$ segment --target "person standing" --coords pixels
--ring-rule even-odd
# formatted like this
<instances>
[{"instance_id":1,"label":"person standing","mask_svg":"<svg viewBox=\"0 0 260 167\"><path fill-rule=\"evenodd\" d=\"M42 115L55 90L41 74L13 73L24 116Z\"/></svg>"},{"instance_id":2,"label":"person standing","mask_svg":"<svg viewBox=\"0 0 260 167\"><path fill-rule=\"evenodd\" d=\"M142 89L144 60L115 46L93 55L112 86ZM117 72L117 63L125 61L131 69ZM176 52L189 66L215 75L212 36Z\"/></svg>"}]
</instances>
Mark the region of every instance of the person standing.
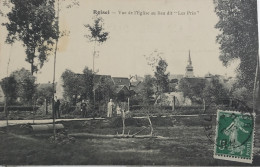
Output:
<instances>
[{"instance_id":1,"label":"person standing","mask_svg":"<svg viewBox=\"0 0 260 167\"><path fill-rule=\"evenodd\" d=\"M114 104L111 98L108 104L107 118L108 117L112 117L113 112Z\"/></svg>"},{"instance_id":2,"label":"person standing","mask_svg":"<svg viewBox=\"0 0 260 167\"><path fill-rule=\"evenodd\" d=\"M87 113L87 104L84 99L83 99L81 103L81 107L82 117L85 118Z\"/></svg>"},{"instance_id":3,"label":"person standing","mask_svg":"<svg viewBox=\"0 0 260 167\"><path fill-rule=\"evenodd\" d=\"M53 114L57 117L55 118L60 118L60 109L59 111L60 104L60 100L56 98L58 97L56 95L55 98L55 102L54 100L55 104L54 106L56 106L54 108L55 112L54 110L55 114Z\"/></svg>"}]
</instances>

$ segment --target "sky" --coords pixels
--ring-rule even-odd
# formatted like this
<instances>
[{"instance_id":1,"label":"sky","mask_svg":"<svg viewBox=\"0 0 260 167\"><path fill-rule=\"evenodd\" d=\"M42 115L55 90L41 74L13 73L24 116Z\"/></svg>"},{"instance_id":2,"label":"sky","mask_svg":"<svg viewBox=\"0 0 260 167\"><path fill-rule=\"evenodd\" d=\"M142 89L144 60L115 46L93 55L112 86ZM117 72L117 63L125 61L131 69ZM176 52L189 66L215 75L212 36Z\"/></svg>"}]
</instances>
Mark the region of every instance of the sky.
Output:
<instances>
[{"instance_id":1,"label":"sky","mask_svg":"<svg viewBox=\"0 0 260 167\"><path fill-rule=\"evenodd\" d=\"M66 8L67 4L72 4L75 0L61 2L60 22L61 30L65 30L70 33L66 36L61 38L59 44L59 49L57 54L56 73L56 77L58 81L64 69L69 69L77 73L81 73L86 66L92 69L94 43L89 41L85 36L91 34L84 26L84 24L93 24L94 10L99 11L109 12L109 14L100 14L104 21L104 30L110 33L107 41L95 47L99 54L95 59L95 71L99 74L104 74L119 77L128 77L131 75L140 75L153 74L152 68L148 65L144 55L149 55L156 50L161 53L161 56L167 61L168 65L167 71L171 74L185 74L185 68L187 64L189 51L190 51L195 76L203 76L207 73L234 76L237 63L235 63L228 68L224 67L218 57L220 53L219 46L216 42L216 37L220 32L213 27L218 22L218 18L214 12L214 5L212 0L108 0L78 0L80 6L74 6L71 8ZM30 70L30 64L25 61L25 49L20 42L16 42L12 47L4 42L7 34L5 27L0 26L0 79L4 78L12 72L23 67ZM39 84L53 80L53 53L48 58L42 69L35 75ZM9 10L5 8L5 13ZM9 20L3 19L3 22Z\"/></svg>"}]
</instances>

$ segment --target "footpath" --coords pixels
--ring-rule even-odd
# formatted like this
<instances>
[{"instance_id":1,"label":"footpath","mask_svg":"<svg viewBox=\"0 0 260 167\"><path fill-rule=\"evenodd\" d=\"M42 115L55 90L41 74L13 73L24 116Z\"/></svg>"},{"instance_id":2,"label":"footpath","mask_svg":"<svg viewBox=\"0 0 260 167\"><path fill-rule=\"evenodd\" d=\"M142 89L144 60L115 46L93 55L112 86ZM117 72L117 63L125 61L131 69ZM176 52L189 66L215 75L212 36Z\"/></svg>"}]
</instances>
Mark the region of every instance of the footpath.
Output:
<instances>
[{"instance_id":1,"label":"footpath","mask_svg":"<svg viewBox=\"0 0 260 167\"><path fill-rule=\"evenodd\" d=\"M41 120L8 120L8 125L12 125L23 124L32 123L39 124L52 123L53 121L53 119L45 119ZM76 118L74 119L55 119L55 122L64 121L77 121L84 120L82 121L87 120L91 120L94 118ZM7 126L7 121L5 120L1 120L0 123L0 127L4 127ZM95 118L96 120L105 119L103 118Z\"/></svg>"},{"instance_id":2,"label":"footpath","mask_svg":"<svg viewBox=\"0 0 260 167\"><path fill-rule=\"evenodd\" d=\"M41 124L52 123L53 121L53 119L44 119L42 120L8 120L8 125L26 124L28 123ZM66 119L55 119L55 122L64 121L86 121L95 119L96 120L102 120L107 118L96 117L98 118L82 118ZM168 115L171 117L196 117L200 116L197 114L193 114L195 115ZM0 120L0 127L4 127L7 126L7 121L5 120ZM142 116L138 117L134 117L132 118L138 119L147 118L147 116ZM156 116L149 116L152 117L158 117ZM166 116L160 116L163 117L168 117ZM200 115L204 115L206 114L202 114Z\"/></svg>"}]
</instances>

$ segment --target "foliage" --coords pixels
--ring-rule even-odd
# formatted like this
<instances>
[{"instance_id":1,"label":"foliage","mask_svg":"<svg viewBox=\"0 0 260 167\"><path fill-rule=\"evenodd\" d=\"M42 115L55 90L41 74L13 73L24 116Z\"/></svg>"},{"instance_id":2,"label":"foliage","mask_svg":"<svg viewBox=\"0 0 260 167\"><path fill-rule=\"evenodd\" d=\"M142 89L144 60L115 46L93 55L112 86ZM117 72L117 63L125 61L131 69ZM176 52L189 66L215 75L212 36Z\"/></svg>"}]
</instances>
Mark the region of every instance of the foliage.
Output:
<instances>
[{"instance_id":1,"label":"foliage","mask_svg":"<svg viewBox=\"0 0 260 167\"><path fill-rule=\"evenodd\" d=\"M22 100L22 102L27 104L31 104L33 97L35 97L36 87L37 87L36 82L35 84L36 78L29 72L31 71L24 69L26 68L21 68L23 69L17 70L11 73L10 77L7 77L3 79L1 84L4 92L8 98L8 102L13 105L16 101L18 97Z\"/></svg>"},{"instance_id":2,"label":"foliage","mask_svg":"<svg viewBox=\"0 0 260 167\"><path fill-rule=\"evenodd\" d=\"M224 99L229 97L228 90L224 87L223 83L220 82L219 78L215 77L212 77L211 82L210 80L208 84L207 82L205 89L203 91L203 98L204 98L206 102L215 102L221 99Z\"/></svg>"},{"instance_id":3,"label":"foliage","mask_svg":"<svg viewBox=\"0 0 260 167\"><path fill-rule=\"evenodd\" d=\"M166 73L166 71L168 64L165 60L161 59L160 59L157 66L156 65L156 70L154 74L155 76L157 85L160 92L164 93L169 91L169 73Z\"/></svg>"},{"instance_id":4,"label":"foliage","mask_svg":"<svg viewBox=\"0 0 260 167\"><path fill-rule=\"evenodd\" d=\"M156 50L149 55L144 55L146 59L149 66L151 66L152 70L154 71L154 75L156 80L155 80L157 87L157 92L160 93L164 93L169 91L169 73L166 73L166 70L168 66L168 64L161 56L163 53Z\"/></svg>"},{"instance_id":5,"label":"foliage","mask_svg":"<svg viewBox=\"0 0 260 167\"><path fill-rule=\"evenodd\" d=\"M116 91L116 90L115 88L116 94L116 100L119 102L127 102L127 100L131 95L131 93L127 90L125 89L128 89L124 87L124 88L119 91L120 92Z\"/></svg>"},{"instance_id":6,"label":"foliage","mask_svg":"<svg viewBox=\"0 0 260 167\"><path fill-rule=\"evenodd\" d=\"M80 74L76 74L70 70L66 69L62 74L61 76L63 80L64 94L65 99L68 99L71 103L74 99L72 98L77 97L80 95L82 95L82 92L84 92L84 81L82 77L80 77Z\"/></svg>"},{"instance_id":7,"label":"foliage","mask_svg":"<svg viewBox=\"0 0 260 167\"><path fill-rule=\"evenodd\" d=\"M79 100L83 99L87 99L91 101L93 100L93 82L94 76L93 72L86 67L83 71L83 74L77 74L67 69L62 73L63 86L64 90L64 96L68 101L72 102L76 99L75 98L79 97L78 101Z\"/></svg>"},{"instance_id":8,"label":"foliage","mask_svg":"<svg viewBox=\"0 0 260 167\"><path fill-rule=\"evenodd\" d=\"M154 77L153 79L151 75L146 75L143 82L142 81L142 86L140 94L142 98L142 101L144 105L149 105L153 94L154 94L154 88L153 90L154 84L154 79L155 81Z\"/></svg>"},{"instance_id":9,"label":"foliage","mask_svg":"<svg viewBox=\"0 0 260 167\"><path fill-rule=\"evenodd\" d=\"M31 73L37 72L39 68L41 68L44 64L47 59L47 57L52 49L52 45L54 44L53 40L57 38L58 34L56 31L55 17L54 0L25 0L21 1L13 0L9 0L13 5L11 12L8 13L7 16L9 20L9 23L4 23L9 33L8 34L6 40L7 43L13 43L18 40L23 42L23 45L26 49L26 54L27 56L26 61L31 64Z\"/></svg>"},{"instance_id":10,"label":"foliage","mask_svg":"<svg viewBox=\"0 0 260 167\"><path fill-rule=\"evenodd\" d=\"M219 57L225 66L227 66L236 59L240 60L238 71L241 87L245 86L247 88L252 91L255 73L257 59L258 53L258 41L257 6L257 0L214 0L215 7L215 11L219 18L219 22L214 26L222 32L217 36L217 41L220 45L221 52Z\"/></svg>"},{"instance_id":11,"label":"foliage","mask_svg":"<svg viewBox=\"0 0 260 167\"><path fill-rule=\"evenodd\" d=\"M109 100L110 99L114 99L116 96L115 91L115 87L113 81L109 78L103 76L99 79L101 80L97 83L96 89L95 87L96 100L101 103L108 102Z\"/></svg>"},{"instance_id":12,"label":"foliage","mask_svg":"<svg viewBox=\"0 0 260 167\"><path fill-rule=\"evenodd\" d=\"M7 99L7 105L12 104L14 104L17 98L17 92L18 86L17 82L14 77L15 76L11 76L9 77L3 78L1 84L3 91Z\"/></svg>"},{"instance_id":13,"label":"foliage","mask_svg":"<svg viewBox=\"0 0 260 167\"><path fill-rule=\"evenodd\" d=\"M237 86L232 92L232 97L234 97L234 98L244 102L249 106L251 107L253 105L253 101L251 100L252 98L252 93L248 93L251 92L245 87L241 87Z\"/></svg>"},{"instance_id":14,"label":"foliage","mask_svg":"<svg viewBox=\"0 0 260 167\"><path fill-rule=\"evenodd\" d=\"M92 69L91 71L88 67L84 67L86 68L83 71L84 79L83 77L84 81L84 89L83 93L84 91L83 95L85 99L89 99L91 102L93 99L93 93L94 79L94 75Z\"/></svg>"},{"instance_id":15,"label":"foliage","mask_svg":"<svg viewBox=\"0 0 260 167\"><path fill-rule=\"evenodd\" d=\"M107 40L109 33L107 32L103 32L104 30L104 26L103 19L101 17L98 17L94 18L94 25L88 25L90 24L84 25L89 31L90 31L91 35L86 35L84 36L90 40L90 42L94 42L94 46L93 59L93 72L95 72L94 65L95 56L97 56L96 53L96 45L98 41L98 44L101 44Z\"/></svg>"},{"instance_id":16,"label":"foliage","mask_svg":"<svg viewBox=\"0 0 260 167\"><path fill-rule=\"evenodd\" d=\"M71 113L74 109L75 111L75 106L74 106L70 103L64 100L61 100L60 109L62 112L62 114L66 114Z\"/></svg>"},{"instance_id":17,"label":"foliage","mask_svg":"<svg viewBox=\"0 0 260 167\"><path fill-rule=\"evenodd\" d=\"M202 100L201 99L203 92L204 87L205 89L205 80L198 78L182 78L179 83L178 88L181 92L183 92L184 97L187 97L194 101L194 100L198 99Z\"/></svg>"},{"instance_id":18,"label":"foliage","mask_svg":"<svg viewBox=\"0 0 260 167\"><path fill-rule=\"evenodd\" d=\"M52 84L42 85L41 84L37 86L36 95L35 95L39 104L42 104L40 105L44 104L45 99L47 99L47 100L52 98L53 93L53 89Z\"/></svg>"},{"instance_id":19,"label":"foliage","mask_svg":"<svg viewBox=\"0 0 260 167\"><path fill-rule=\"evenodd\" d=\"M36 88L37 86L35 82L36 82L36 77L35 77L31 74L29 70L27 70L24 68L15 71L10 75L14 77L18 85L17 93L18 95L21 99L23 103L30 104L32 101L33 97L34 97L36 92Z\"/></svg>"},{"instance_id":20,"label":"foliage","mask_svg":"<svg viewBox=\"0 0 260 167\"><path fill-rule=\"evenodd\" d=\"M107 32L103 32L104 28L103 30L103 19L100 17L96 17L94 21L94 25L91 26L90 24L83 25L91 32L91 35L85 35L85 37L87 37L92 43L92 41L100 43L102 43L106 41L108 37L109 33Z\"/></svg>"}]
</instances>

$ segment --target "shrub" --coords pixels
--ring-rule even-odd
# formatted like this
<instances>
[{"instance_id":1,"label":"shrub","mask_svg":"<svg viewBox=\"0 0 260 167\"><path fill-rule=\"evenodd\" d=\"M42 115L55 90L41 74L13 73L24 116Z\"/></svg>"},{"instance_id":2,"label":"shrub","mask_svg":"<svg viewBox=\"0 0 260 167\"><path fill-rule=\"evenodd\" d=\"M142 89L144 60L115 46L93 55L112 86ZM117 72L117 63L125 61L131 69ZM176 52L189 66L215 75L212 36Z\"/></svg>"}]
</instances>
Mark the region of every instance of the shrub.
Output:
<instances>
[{"instance_id":1,"label":"shrub","mask_svg":"<svg viewBox=\"0 0 260 167\"><path fill-rule=\"evenodd\" d=\"M7 110L11 111L9 110L22 111L31 111L36 110L40 107L38 106L34 106L36 107L30 106L7 106ZM4 110L4 106L0 106L0 112L3 112Z\"/></svg>"},{"instance_id":2,"label":"shrub","mask_svg":"<svg viewBox=\"0 0 260 167\"><path fill-rule=\"evenodd\" d=\"M62 100L61 101L60 109L63 114L67 114L75 110L76 107L74 106L70 103L66 101Z\"/></svg>"}]
</instances>

